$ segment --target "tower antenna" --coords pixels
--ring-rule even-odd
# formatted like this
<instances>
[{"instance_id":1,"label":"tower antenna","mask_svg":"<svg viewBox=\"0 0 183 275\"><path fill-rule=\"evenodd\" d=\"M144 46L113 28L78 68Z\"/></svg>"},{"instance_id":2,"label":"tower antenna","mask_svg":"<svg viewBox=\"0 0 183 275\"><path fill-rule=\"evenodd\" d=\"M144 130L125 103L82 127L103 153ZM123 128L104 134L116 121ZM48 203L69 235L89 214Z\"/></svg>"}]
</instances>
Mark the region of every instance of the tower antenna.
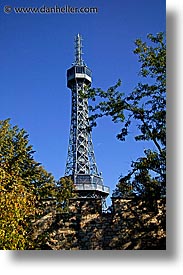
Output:
<instances>
[{"instance_id":1,"label":"tower antenna","mask_svg":"<svg viewBox=\"0 0 183 275\"><path fill-rule=\"evenodd\" d=\"M84 64L84 62L82 58L83 53L82 50L83 46L82 45L82 40L83 40L81 35L78 33L75 38L75 63L73 64L81 66L85 65Z\"/></svg>"}]
</instances>

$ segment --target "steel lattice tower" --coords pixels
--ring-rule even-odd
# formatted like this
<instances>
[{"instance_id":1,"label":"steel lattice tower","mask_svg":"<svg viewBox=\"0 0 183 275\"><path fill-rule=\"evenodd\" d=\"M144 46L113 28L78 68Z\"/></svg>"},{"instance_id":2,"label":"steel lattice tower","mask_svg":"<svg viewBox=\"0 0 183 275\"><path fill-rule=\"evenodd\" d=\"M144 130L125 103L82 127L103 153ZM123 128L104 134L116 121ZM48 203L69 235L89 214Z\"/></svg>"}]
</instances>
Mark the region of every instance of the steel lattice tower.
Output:
<instances>
[{"instance_id":1,"label":"steel lattice tower","mask_svg":"<svg viewBox=\"0 0 183 275\"><path fill-rule=\"evenodd\" d=\"M95 197L104 198L108 196L109 192L109 188L103 185L103 179L99 173L97 167L94 152L91 135L91 131L89 131L88 106L88 99L82 96L82 94L86 93L88 88L90 88L92 80L91 77L91 71L85 64L82 58L82 37L78 34L75 38L75 60L71 68L67 70L67 87L71 89L72 93L72 102L71 119L70 134L67 159L65 172L65 176L70 176L73 178L76 189L80 197Z\"/></svg>"}]
</instances>

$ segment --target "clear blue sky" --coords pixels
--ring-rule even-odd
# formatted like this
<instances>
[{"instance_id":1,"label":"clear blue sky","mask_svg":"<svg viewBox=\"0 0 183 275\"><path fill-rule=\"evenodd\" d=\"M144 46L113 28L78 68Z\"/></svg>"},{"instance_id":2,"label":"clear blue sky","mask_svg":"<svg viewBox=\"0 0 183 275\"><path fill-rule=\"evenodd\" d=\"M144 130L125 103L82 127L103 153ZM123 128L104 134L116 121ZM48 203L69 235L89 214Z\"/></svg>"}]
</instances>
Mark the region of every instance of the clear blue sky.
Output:
<instances>
[{"instance_id":1,"label":"clear blue sky","mask_svg":"<svg viewBox=\"0 0 183 275\"><path fill-rule=\"evenodd\" d=\"M46 170L52 173L56 179L64 175L68 144L70 123L71 99L71 93L66 86L66 71L74 60L74 48L73 39L78 32L82 34L84 47L84 61L93 71L93 87L100 87L105 89L114 84L119 78L124 82L121 90L127 93L134 88L138 80L137 76L139 68L137 58L133 53L135 38L145 39L147 34L165 31L165 0L92 0L41 1L19 0L9 1L0 0L0 58L1 62L0 71L0 119L11 118L11 122L26 130L29 134L30 143L36 151L35 156L36 160L42 163ZM115 138L120 129L120 125L115 125L108 119L101 119L93 132L93 139L95 154L99 171L103 172L104 184L114 189L120 175L126 173L130 168L131 161L142 155L145 144L133 142L133 130L126 142L120 142ZM13 12L7 14L2 9L6 5L14 7L28 7L55 6L53 5L63 6L68 5L74 7L98 7L98 14L17 14Z\"/></svg>"}]
</instances>

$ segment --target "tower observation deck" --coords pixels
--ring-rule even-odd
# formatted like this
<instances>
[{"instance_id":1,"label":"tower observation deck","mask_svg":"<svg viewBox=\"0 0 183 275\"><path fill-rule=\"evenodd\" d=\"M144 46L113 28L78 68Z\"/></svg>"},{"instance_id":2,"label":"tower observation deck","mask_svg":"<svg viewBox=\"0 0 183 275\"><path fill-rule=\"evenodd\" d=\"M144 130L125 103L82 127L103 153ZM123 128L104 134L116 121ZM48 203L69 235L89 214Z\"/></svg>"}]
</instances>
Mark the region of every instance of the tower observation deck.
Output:
<instances>
[{"instance_id":1,"label":"tower observation deck","mask_svg":"<svg viewBox=\"0 0 183 275\"><path fill-rule=\"evenodd\" d=\"M92 81L91 75L91 71L85 64L82 58L82 37L78 34L75 38L75 60L72 67L67 70L67 87L71 90L72 94L72 98L71 121L69 142L67 159L65 172L65 176L71 176L74 182L79 197L85 197L106 198L109 193L109 188L103 185L103 179L97 168L91 135L91 131L89 131L88 106L88 99L80 95L87 92L91 85Z\"/></svg>"}]
</instances>

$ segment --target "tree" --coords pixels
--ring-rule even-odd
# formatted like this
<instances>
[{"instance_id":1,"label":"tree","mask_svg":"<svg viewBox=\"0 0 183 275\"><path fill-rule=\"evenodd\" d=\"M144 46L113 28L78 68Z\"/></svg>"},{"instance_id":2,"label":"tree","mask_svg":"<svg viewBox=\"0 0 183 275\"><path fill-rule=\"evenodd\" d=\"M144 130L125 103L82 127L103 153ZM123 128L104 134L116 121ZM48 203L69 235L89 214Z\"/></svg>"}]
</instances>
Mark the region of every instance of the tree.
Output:
<instances>
[{"instance_id":1,"label":"tree","mask_svg":"<svg viewBox=\"0 0 183 275\"><path fill-rule=\"evenodd\" d=\"M24 130L19 130L17 126L13 127L10 126L9 120L0 121L0 203L1 207L0 216L0 249L27 249L28 247L32 247L30 235L29 236L30 228L30 220L37 214L36 203L35 187L33 184L31 176L34 175L37 165L33 159L32 154L32 147L28 145L28 136Z\"/></svg>"},{"instance_id":2,"label":"tree","mask_svg":"<svg viewBox=\"0 0 183 275\"><path fill-rule=\"evenodd\" d=\"M115 123L121 123L122 127L121 131L116 137L123 142L129 134L129 129L132 124L137 125L137 133L135 136L135 141L149 141L154 144L154 149L147 148L144 152L144 156L139 158L131 164L131 169L126 177L121 177L114 193L122 194L124 186L126 191L129 187L129 193L133 188L133 193L139 196L155 198L165 195L166 182L165 177L166 161L166 47L164 33L159 33L155 36L149 33L147 42L143 42L140 38L135 41L136 46L134 53L138 56L138 60L141 65L139 74L143 81L138 83L135 89L126 95L117 90L121 84L120 80L106 91L99 88L91 89L87 95L82 95L88 97L93 101L93 105L89 107L92 112L91 119L91 127L96 125L96 120L101 117L106 116L110 116Z\"/></svg>"},{"instance_id":3,"label":"tree","mask_svg":"<svg viewBox=\"0 0 183 275\"><path fill-rule=\"evenodd\" d=\"M56 192L57 210L58 210L62 212L68 211L69 201L70 198L76 198L77 195L76 194L73 179L72 181L71 177L66 176L59 179L56 186Z\"/></svg>"},{"instance_id":4,"label":"tree","mask_svg":"<svg viewBox=\"0 0 183 275\"><path fill-rule=\"evenodd\" d=\"M9 119L0 122L0 205L1 209L0 214L0 249L18 250L21 249L39 249L40 247L37 241L32 236L34 229L34 225L36 221L48 213L53 207L60 211L64 211L66 203L72 195L73 187L71 180L60 180L57 184L52 175L45 170L41 165L34 160L33 156L34 152L32 146L29 144L28 135L24 129L20 129L16 126L12 127ZM42 236L42 240L44 243L44 239Z\"/></svg>"}]
</instances>

